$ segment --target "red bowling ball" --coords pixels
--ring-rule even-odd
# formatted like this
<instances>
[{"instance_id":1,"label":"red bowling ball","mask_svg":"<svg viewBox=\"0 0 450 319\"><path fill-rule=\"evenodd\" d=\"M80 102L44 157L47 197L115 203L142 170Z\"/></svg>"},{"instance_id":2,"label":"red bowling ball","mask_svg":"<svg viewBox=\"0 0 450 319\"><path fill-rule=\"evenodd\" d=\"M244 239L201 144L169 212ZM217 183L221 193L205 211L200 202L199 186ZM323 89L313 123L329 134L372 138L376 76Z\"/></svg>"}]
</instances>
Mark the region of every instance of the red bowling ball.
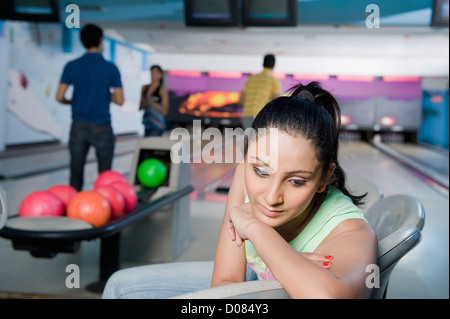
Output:
<instances>
[{"instance_id":1,"label":"red bowling ball","mask_svg":"<svg viewBox=\"0 0 450 319\"><path fill-rule=\"evenodd\" d=\"M64 204L58 197L51 193L47 191L35 191L26 196L22 201L19 207L19 217L59 217L64 215L65 208Z\"/></svg>"},{"instance_id":2,"label":"red bowling ball","mask_svg":"<svg viewBox=\"0 0 450 319\"><path fill-rule=\"evenodd\" d=\"M117 181L124 182L128 183L126 177L122 174L112 170L108 170L99 174L97 178L94 183L94 188L98 188L97 187L109 185Z\"/></svg>"},{"instance_id":3,"label":"red bowling ball","mask_svg":"<svg viewBox=\"0 0 450 319\"><path fill-rule=\"evenodd\" d=\"M111 219L114 220L119 218L123 216L125 212L125 200L123 196L120 191L119 191L113 187L109 186L100 186L98 187L93 190L97 192L104 196L108 201L110 205L111 209Z\"/></svg>"},{"instance_id":4,"label":"red bowling ball","mask_svg":"<svg viewBox=\"0 0 450 319\"><path fill-rule=\"evenodd\" d=\"M59 184L53 186L46 190L49 192L53 194L59 198L64 204L66 207L69 202L77 193L76 189L71 186L67 185Z\"/></svg>"},{"instance_id":5,"label":"red bowling ball","mask_svg":"<svg viewBox=\"0 0 450 319\"><path fill-rule=\"evenodd\" d=\"M123 195L125 202L125 212L128 213L130 212L136 207L138 198L137 199L137 194L135 190L132 185L131 185L127 182L122 182L118 181L118 182L111 183L110 186L116 189Z\"/></svg>"}]
</instances>

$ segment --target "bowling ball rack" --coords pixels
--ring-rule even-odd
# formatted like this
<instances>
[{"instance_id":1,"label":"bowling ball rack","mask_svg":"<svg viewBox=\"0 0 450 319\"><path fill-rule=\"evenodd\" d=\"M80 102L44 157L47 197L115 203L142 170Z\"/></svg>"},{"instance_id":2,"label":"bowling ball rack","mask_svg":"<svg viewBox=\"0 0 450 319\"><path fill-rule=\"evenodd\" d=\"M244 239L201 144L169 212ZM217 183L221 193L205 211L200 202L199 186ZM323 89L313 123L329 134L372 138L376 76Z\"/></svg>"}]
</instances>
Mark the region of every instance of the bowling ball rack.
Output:
<instances>
[{"instance_id":1,"label":"bowling ball rack","mask_svg":"<svg viewBox=\"0 0 450 319\"><path fill-rule=\"evenodd\" d=\"M133 211L116 220L111 221L101 227L72 230L53 230L25 229L9 227L7 222L4 227L0 229L0 236L11 240L13 248L17 250L28 250L32 256L40 258L51 258L55 256L59 253L76 253L79 249L82 241L100 239L101 243L100 248L99 281L89 284L86 289L93 292L101 293L108 278L116 271L120 269L120 233L126 227L156 212L163 207L188 195L195 189L190 185L157 198L151 198L157 189L138 191L138 203ZM8 217L8 221L19 217L18 215Z\"/></svg>"}]
</instances>

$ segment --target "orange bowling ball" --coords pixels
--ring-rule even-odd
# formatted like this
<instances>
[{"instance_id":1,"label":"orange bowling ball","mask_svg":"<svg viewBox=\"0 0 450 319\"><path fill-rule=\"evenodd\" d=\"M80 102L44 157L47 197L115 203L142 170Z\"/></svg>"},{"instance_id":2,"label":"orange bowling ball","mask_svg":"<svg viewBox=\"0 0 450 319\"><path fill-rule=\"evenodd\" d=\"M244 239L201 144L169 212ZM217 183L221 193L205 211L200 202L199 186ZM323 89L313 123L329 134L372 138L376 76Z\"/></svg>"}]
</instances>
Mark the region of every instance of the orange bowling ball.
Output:
<instances>
[{"instance_id":1,"label":"orange bowling ball","mask_svg":"<svg viewBox=\"0 0 450 319\"><path fill-rule=\"evenodd\" d=\"M107 199L99 193L95 191L81 191L76 195L72 198L67 206L66 213L67 217L77 219L83 220L91 224L96 227L100 227L106 224L110 219L111 214L111 210L110 205Z\"/></svg>"}]
</instances>

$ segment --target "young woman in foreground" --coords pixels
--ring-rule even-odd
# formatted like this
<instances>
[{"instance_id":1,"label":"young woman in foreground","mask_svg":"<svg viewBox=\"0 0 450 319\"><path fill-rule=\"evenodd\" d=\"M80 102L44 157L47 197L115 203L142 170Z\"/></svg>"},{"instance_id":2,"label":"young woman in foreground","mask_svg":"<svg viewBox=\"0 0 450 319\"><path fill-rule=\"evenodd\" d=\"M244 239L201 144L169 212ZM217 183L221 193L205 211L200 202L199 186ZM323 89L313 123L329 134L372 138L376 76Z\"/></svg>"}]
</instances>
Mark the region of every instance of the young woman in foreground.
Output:
<instances>
[{"instance_id":1,"label":"young woman in foreground","mask_svg":"<svg viewBox=\"0 0 450 319\"><path fill-rule=\"evenodd\" d=\"M345 175L338 163L338 145L340 109L336 100L315 81L306 86L300 85L294 87L292 95L280 97L267 104L256 117L252 126L256 134L248 140L244 162L237 165L228 197L223 221L219 236L213 270L211 263L174 263L146 266L122 270L116 273L109 279L103 298L166 298L192 291L255 279L276 279L284 287L291 298L368 298L371 290L366 287L366 266L376 263L377 239L358 206L363 197L350 194L345 187Z\"/></svg>"},{"instance_id":2,"label":"young woman in foreground","mask_svg":"<svg viewBox=\"0 0 450 319\"><path fill-rule=\"evenodd\" d=\"M290 97L280 97L267 104L256 117L252 126L257 134L255 139L249 141L244 163L237 166L229 194L225 214L216 252L212 286L216 286L243 281L247 264L257 275L259 279L277 279L292 298L366 298L371 293L365 284L367 265L376 263L377 240L373 230L368 224L362 212L355 204L359 204L362 198L349 193L345 186L345 175L338 163L339 106L335 99L317 84L313 82L306 86L297 86ZM268 145L277 145L276 151L267 154ZM258 134L258 128L266 128L266 134ZM276 134L270 133L269 128L276 128Z\"/></svg>"}]
</instances>

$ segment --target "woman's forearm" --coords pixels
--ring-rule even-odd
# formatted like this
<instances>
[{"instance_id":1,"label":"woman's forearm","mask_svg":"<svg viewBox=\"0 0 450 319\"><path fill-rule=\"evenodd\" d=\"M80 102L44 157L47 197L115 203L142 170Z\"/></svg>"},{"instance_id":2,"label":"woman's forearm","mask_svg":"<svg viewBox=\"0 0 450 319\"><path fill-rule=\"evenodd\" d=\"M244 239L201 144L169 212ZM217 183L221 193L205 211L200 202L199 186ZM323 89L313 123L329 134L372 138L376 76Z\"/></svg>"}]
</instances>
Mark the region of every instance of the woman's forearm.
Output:
<instances>
[{"instance_id":1,"label":"woman's forearm","mask_svg":"<svg viewBox=\"0 0 450 319\"><path fill-rule=\"evenodd\" d=\"M320 267L300 254L282 237L273 228L262 223L258 222L250 225L246 234L260 256L275 277L286 290L292 298L335 298L333 285L336 285L336 279L332 273L323 267Z\"/></svg>"},{"instance_id":2,"label":"woman's forearm","mask_svg":"<svg viewBox=\"0 0 450 319\"><path fill-rule=\"evenodd\" d=\"M369 264L376 263L375 239L372 235L372 231L366 223L360 220L349 220L340 223L316 249L313 253L331 255L333 256L332 265L327 269L298 253L275 229L262 223L251 223L246 232L246 236L252 243L258 254L276 278L292 298L367 298L370 294L370 290L366 283L366 269Z\"/></svg>"},{"instance_id":3,"label":"woman's forearm","mask_svg":"<svg viewBox=\"0 0 450 319\"><path fill-rule=\"evenodd\" d=\"M167 115L167 108L166 108L162 105L156 102L152 101L150 101L151 106L156 110L163 115Z\"/></svg>"}]
</instances>

